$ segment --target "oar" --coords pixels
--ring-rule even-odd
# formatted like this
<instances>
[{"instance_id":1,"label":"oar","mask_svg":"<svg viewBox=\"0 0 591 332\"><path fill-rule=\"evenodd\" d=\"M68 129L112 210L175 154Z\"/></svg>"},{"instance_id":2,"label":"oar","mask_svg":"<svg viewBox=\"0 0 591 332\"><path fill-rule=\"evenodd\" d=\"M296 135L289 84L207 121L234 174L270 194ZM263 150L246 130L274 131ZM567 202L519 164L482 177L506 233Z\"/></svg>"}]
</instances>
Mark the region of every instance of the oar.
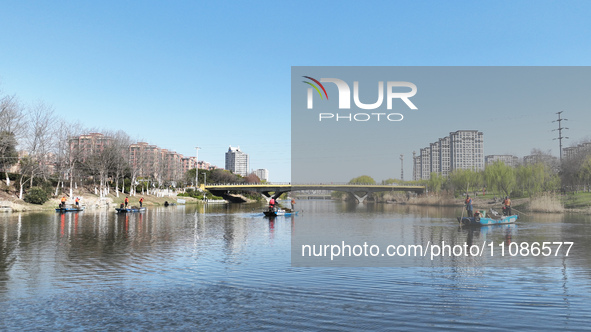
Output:
<instances>
[{"instance_id":1,"label":"oar","mask_svg":"<svg viewBox=\"0 0 591 332\"><path fill-rule=\"evenodd\" d=\"M462 209L462 213L461 218L457 221L461 224L460 225L462 224L463 216L466 204L465 203Z\"/></svg>"},{"instance_id":2,"label":"oar","mask_svg":"<svg viewBox=\"0 0 591 332\"><path fill-rule=\"evenodd\" d=\"M467 205L465 202L464 207L462 210L462 215L460 220L459 221L460 224L462 224L463 217L464 211L465 210L466 210ZM466 195L468 195L469 182L468 182L466 190Z\"/></svg>"},{"instance_id":3,"label":"oar","mask_svg":"<svg viewBox=\"0 0 591 332\"><path fill-rule=\"evenodd\" d=\"M529 216L529 215L518 210L514 208L510 208L513 210L517 211L519 213L523 214L527 216Z\"/></svg>"}]
</instances>

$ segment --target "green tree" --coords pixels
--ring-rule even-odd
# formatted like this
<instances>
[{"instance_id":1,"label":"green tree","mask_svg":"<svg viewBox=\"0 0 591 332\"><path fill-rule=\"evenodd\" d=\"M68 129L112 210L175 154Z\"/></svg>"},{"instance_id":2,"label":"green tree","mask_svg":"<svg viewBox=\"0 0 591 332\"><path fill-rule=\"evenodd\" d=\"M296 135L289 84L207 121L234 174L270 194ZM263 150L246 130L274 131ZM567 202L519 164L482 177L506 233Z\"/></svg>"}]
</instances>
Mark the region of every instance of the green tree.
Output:
<instances>
[{"instance_id":1,"label":"green tree","mask_svg":"<svg viewBox=\"0 0 591 332\"><path fill-rule=\"evenodd\" d=\"M450 173L449 177L449 181L452 188L456 193L463 193L467 191L471 191L470 188L476 188L480 189L481 177L479 172L469 169L456 169Z\"/></svg>"},{"instance_id":2,"label":"green tree","mask_svg":"<svg viewBox=\"0 0 591 332\"><path fill-rule=\"evenodd\" d=\"M433 172L430 174L430 178L427 183L427 186L430 191L438 193L440 192L442 187L445 182L445 178L441 174L436 172Z\"/></svg>"},{"instance_id":3,"label":"green tree","mask_svg":"<svg viewBox=\"0 0 591 332\"><path fill-rule=\"evenodd\" d=\"M384 185L388 185L399 184L405 183L406 182L398 179L388 178L390 179L382 180L382 184Z\"/></svg>"},{"instance_id":4,"label":"green tree","mask_svg":"<svg viewBox=\"0 0 591 332\"><path fill-rule=\"evenodd\" d=\"M585 189L585 186L588 190L590 183L591 185L591 156L588 156L583 162L579 169L578 176Z\"/></svg>"},{"instance_id":5,"label":"green tree","mask_svg":"<svg viewBox=\"0 0 591 332\"><path fill-rule=\"evenodd\" d=\"M42 204L46 202L49 198L47 192L41 188L39 187L33 187L28 190L24 197L25 202L33 204Z\"/></svg>"},{"instance_id":6,"label":"green tree","mask_svg":"<svg viewBox=\"0 0 591 332\"><path fill-rule=\"evenodd\" d=\"M558 175L553 170L551 166L543 162L539 162L531 165L520 166L515 169L516 187L525 194L532 196L544 191L550 191L560 189L561 181Z\"/></svg>"},{"instance_id":7,"label":"green tree","mask_svg":"<svg viewBox=\"0 0 591 332\"><path fill-rule=\"evenodd\" d=\"M362 176L357 177L350 180L349 183L350 184L376 184L375 180L371 177L366 175L362 175Z\"/></svg>"},{"instance_id":8,"label":"green tree","mask_svg":"<svg viewBox=\"0 0 591 332\"><path fill-rule=\"evenodd\" d=\"M484 172L484 177L486 182L488 186L492 187L493 190L498 191L503 193L507 196L509 196L513 190L516 184L515 170L511 166L505 165L505 163L501 161L498 161L490 165L487 166Z\"/></svg>"}]
</instances>

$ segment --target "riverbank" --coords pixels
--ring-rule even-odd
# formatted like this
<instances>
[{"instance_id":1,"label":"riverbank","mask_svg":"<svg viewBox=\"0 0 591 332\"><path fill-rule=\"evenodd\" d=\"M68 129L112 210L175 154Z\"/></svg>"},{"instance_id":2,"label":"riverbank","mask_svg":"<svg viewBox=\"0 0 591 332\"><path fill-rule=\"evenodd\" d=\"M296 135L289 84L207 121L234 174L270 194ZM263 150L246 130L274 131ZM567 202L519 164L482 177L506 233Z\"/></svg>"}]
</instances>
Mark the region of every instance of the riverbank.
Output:
<instances>
[{"instance_id":1,"label":"riverbank","mask_svg":"<svg viewBox=\"0 0 591 332\"><path fill-rule=\"evenodd\" d=\"M575 206L564 203L570 199L566 196L562 196L552 193L544 193L537 196L529 198L511 198L511 205L514 210L529 212L552 213L578 213L591 214L591 206L580 202ZM411 197L405 200L396 201L396 203L425 206L460 207L464 206L465 197L455 198L451 196L443 195L423 195L415 197ZM473 208L479 210L502 209L502 201L499 197L495 197L491 195L483 196L471 196L473 203Z\"/></svg>"},{"instance_id":2,"label":"riverbank","mask_svg":"<svg viewBox=\"0 0 591 332\"><path fill-rule=\"evenodd\" d=\"M117 207L124 202L126 195L120 193L118 198L115 194L110 194L102 198L95 194L84 190L77 190L72 197L66 196L67 200L66 205L75 205L74 201L77 196L80 200L80 205L84 207L88 210L103 208L113 208ZM0 193L0 205L5 205L11 208L13 212L42 211L52 211L58 207L62 198L52 198L43 204L31 204L4 193ZM139 198L144 197L143 206L163 206L165 202L172 203L177 203L177 199L183 199L185 204L203 204L203 201L190 197L177 197L176 194L170 194L169 196L159 197L151 195L143 195L129 196L129 206L139 206Z\"/></svg>"}]
</instances>

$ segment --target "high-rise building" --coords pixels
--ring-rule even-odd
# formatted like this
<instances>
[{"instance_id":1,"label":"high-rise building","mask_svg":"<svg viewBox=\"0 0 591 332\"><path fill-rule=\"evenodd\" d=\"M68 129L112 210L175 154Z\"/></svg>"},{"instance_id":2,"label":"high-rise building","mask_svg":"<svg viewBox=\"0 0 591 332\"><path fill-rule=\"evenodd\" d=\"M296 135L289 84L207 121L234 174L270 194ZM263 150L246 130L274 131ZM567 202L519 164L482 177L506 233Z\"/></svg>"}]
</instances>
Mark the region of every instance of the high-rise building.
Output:
<instances>
[{"instance_id":1,"label":"high-rise building","mask_svg":"<svg viewBox=\"0 0 591 332\"><path fill-rule=\"evenodd\" d=\"M444 176L448 176L450 172L456 169L463 169L484 170L483 133L476 130L460 130L452 133L447 137L441 138L427 147L420 149L420 155L416 157L413 152L413 180L429 180L432 172L439 173Z\"/></svg>"},{"instance_id":2,"label":"high-rise building","mask_svg":"<svg viewBox=\"0 0 591 332\"><path fill-rule=\"evenodd\" d=\"M415 151L413 151L413 178L412 176L413 181L421 180L421 160L420 156L421 155L417 156Z\"/></svg>"},{"instance_id":3,"label":"high-rise building","mask_svg":"<svg viewBox=\"0 0 591 332\"><path fill-rule=\"evenodd\" d=\"M427 148L423 148L419 151L421 152L420 156L421 160L421 179L425 180L430 178L431 166L431 162L430 147L425 147Z\"/></svg>"},{"instance_id":4,"label":"high-rise building","mask_svg":"<svg viewBox=\"0 0 591 332\"><path fill-rule=\"evenodd\" d=\"M579 145L575 146L563 148L563 153L564 159L570 159L579 156L585 156L591 154L591 142L584 142L586 143L577 144Z\"/></svg>"},{"instance_id":5,"label":"high-rise building","mask_svg":"<svg viewBox=\"0 0 591 332\"><path fill-rule=\"evenodd\" d=\"M258 169L253 172L261 181L269 181L269 171L266 169Z\"/></svg>"},{"instance_id":6,"label":"high-rise building","mask_svg":"<svg viewBox=\"0 0 591 332\"><path fill-rule=\"evenodd\" d=\"M440 147L440 143L441 142L437 141L435 142L430 144L430 173L440 173L441 171L440 163L441 159L440 153L441 151Z\"/></svg>"},{"instance_id":7,"label":"high-rise building","mask_svg":"<svg viewBox=\"0 0 591 332\"><path fill-rule=\"evenodd\" d=\"M450 171L451 164L450 159L450 138L451 137L447 136L439 139L440 151L440 163L439 161L440 172L442 176L446 177L449 175Z\"/></svg>"},{"instance_id":8,"label":"high-rise building","mask_svg":"<svg viewBox=\"0 0 591 332\"><path fill-rule=\"evenodd\" d=\"M451 170L461 169L484 170L483 138L483 133L476 130L461 130L450 133L450 158Z\"/></svg>"},{"instance_id":9,"label":"high-rise building","mask_svg":"<svg viewBox=\"0 0 591 332\"><path fill-rule=\"evenodd\" d=\"M247 176L248 171L249 167L249 159L248 155L241 151L239 147L234 148L231 145L225 155L225 169L231 171L236 174L243 176Z\"/></svg>"}]
</instances>

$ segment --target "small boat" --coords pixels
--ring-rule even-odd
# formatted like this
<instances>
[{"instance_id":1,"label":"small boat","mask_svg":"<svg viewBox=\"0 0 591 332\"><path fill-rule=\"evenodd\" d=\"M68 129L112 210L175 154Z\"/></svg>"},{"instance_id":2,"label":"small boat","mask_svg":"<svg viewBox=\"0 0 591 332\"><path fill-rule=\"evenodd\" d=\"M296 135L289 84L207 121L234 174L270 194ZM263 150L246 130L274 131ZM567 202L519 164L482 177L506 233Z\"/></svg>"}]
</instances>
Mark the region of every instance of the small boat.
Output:
<instances>
[{"instance_id":1,"label":"small boat","mask_svg":"<svg viewBox=\"0 0 591 332\"><path fill-rule=\"evenodd\" d=\"M115 208L116 212L119 213L128 213L141 212L145 212L147 208L143 207L139 208L135 207L130 207L132 208Z\"/></svg>"},{"instance_id":2,"label":"small boat","mask_svg":"<svg viewBox=\"0 0 591 332\"><path fill-rule=\"evenodd\" d=\"M264 215L267 217L286 216L293 216L298 214L298 211L290 211L290 212L280 209L276 211L271 210L263 211Z\"/></svg>"},{"instance_id":3,"label":"small boat","mask_svg":"<svg viewBox=\"0 0 591 332\"><path fill-rule=\"evenodd\" d=\"M467 226L481 226L503 224L507 224L514 223L518 219L518 215L513 215L509 216L502 216L497 219L484 217L457 217L458 222L462 225Z\"/></svg>"},{"instance_id":4,"label":"small boat","mask_svg":"<svg viewBox=\"0 0 591 332\"><path fill-rule=\"evenodd\" d=\"M83 207L65 207L61 208L56 208L55 211L58 212L62 213L67 212L77 212L84 211L85 208Z\"/></svg>"}]
</instances>

